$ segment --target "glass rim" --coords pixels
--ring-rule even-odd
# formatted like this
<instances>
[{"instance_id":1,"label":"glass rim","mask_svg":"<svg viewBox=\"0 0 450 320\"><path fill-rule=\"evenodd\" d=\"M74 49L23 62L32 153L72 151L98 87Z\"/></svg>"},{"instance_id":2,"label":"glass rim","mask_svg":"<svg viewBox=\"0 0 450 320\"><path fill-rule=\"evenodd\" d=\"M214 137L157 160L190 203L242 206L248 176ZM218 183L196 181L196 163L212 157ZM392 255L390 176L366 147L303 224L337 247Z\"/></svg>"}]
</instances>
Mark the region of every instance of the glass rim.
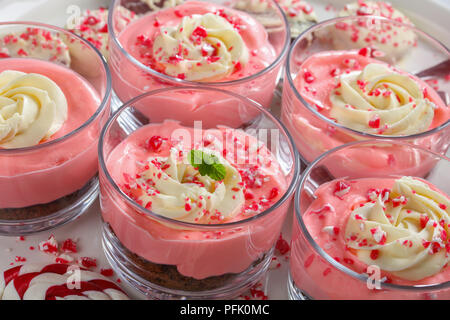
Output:
<instances>
[{"instance_id":1,"label":"glass rim","mask_svg":"<svg viewBox=\"0 0 450 320\"><path fill-rule=\"evenodd\" d=\"M298 187L295 193L294 202L295 218L300 228L302 233L314 251L316 253L325 260L333 267L357 280L366 281L369 279L369 275L360 274L353 270L338 262L325 251L314 239L311 235L302 218L300 207L301 197L301 191L306 180L313 168L324 159L333 154L343 149L350 148L360 145L366 145L375 144L382 145L388 143L398 145L405 146L425 152L442 159L450 163L450 159L446 156L418 146L408 143L392 140L394 139L373 139L371 140L357 141L345 144L329 150L321 155L309 164L300 177ZM381 289L409 290L410 291L437 290L450 288L450 280L441 283L433 284L402 285L391 283L380 283Z\"/></svg>"},{"instance_id":2,"label":"glass rim","mask_svg":"<svg viewBox=\"0 0 450 320\"><path fill-rule=\"evenodd\" d=\"M211 230L237 227L259 219L269 214L286 202L293 193L298 181L300 177L300 163L293 139L283 123L266 110L258 103L246 97L241 96L233 92L220 89L200 86L187 86L185 87L173 87L163 88L147 92L136 97L123 104L108 120L101 132L98 146L99 164L99 170L104 173L108 182L119 195L122 199L134 209L156 219L158 221L162 221L191 229L200 229ZM273 121L284 134L291 150L291 155L293 159L293 166L292 179L288 187L281 198L269 208L251 217L244 219L232 222L217 224L201 224L181 221L163 216L143 207L138 204L121 190L112 177L107 169L104 152L105 136L113 123L115 123L120 114L127 109L133 104L145 98L167 92L176 91L182 91L185 90L198 90L213 91L228 95L238 99L245 103L246 105L250 105Z\"/></svg>"},{"instance_id":3,"label":"glass rim","mask_svg":"<svg viewBox=\"0 0 450 320\"><path fill-rule=\"evenodd\" d=\"M5 154L10 154L34 151L53 146L67 140L80 132L89 125L102 114L108 104L112 90L112 83L110 71L105 58L95 46L93 46L90 42L74 33L59 27L44 23L28 21L8 21L6 22L0 22L0 28L4 26L24 26L42 28L62 33L66 35L74 38L80 41L89 47L100 58L106 78L106 88L103 97L96 110L82 125L62 136L56 139L50 140L43 143L27 147L15 148L5 149L7 148L0 148L0 155Z\"/></svg>"},{"instance_id":4,"label":"glass rim","mask_svg":"<svg viewBox=\"0 0 450 320\"><path fill-rule=\"evenodd\" d=\"M308 34L327 25L332 25L342 21L362 19L369 20L378 20L396 25L402 27L406 27L426 38L445 51L450 59L450 49L437 39L421 30L413 26L383 17L377 16L347 16L328 19L313 25L306 29L295 39L290 48L287 57L285 72L289 85L290 90L294 92L296 98L311 112L317 117L330 125L337 127L352 134L364 137L364 138L373 139L375 138L380 139L407 140L408 139L424 137L435 133L441 131L447 127L450 127L450 119L436 127L423 132L403 136L395 135L389 135L373 134L360 131L350 128L333 121L319 112L304 99L297 89L294 83L294 79L291 73L292 66L291 61L294 51L300 41L307 37Z\"/></svg>"},{"instance_id":5,"label":"glass rim","mask_svg":"<svg viewBox=\"0 0 450 320\"><path fill-rule=\"evenodd\" d=\"M269 72L282 63L289 50L291 37L289 24L286 16L278 3L274 0L268 0L273 4L280 15L281 16L286 33L283 48L274 61L268 66L254 74L243 78L229 81L215 82L205 82L184 80L161 73L156 71L140 62L139 60L134 57L123 47L115 33L114 26L113 16L116 9L116 4L120 4L121 0L113 0L108 15L108 31L110 38L114 44L125 57L128 60L141 70L149 73L154 76L177 85L190 86L199 86L216 88L217 87L221 87L239 84L251 81Z\"/></svg>"}]
</instances>

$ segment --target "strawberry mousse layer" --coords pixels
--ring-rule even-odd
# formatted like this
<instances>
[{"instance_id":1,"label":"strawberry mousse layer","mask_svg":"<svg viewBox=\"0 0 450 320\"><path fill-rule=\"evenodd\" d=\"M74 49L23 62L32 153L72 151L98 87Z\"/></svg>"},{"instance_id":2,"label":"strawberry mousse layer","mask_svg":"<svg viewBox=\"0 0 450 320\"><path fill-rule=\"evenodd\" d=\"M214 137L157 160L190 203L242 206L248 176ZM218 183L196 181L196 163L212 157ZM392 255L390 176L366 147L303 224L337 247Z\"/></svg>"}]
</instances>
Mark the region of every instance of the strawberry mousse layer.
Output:
<instances>
[{"instance_id":1,"label":"strawberry mousse layer","mask_svg":"<svg viewBox=\"0 0 450 320\"><path fill-rule=\"evenodd\" d=\"M235 81L252 76L262 71L274 62L280 49L274 48L264 26L246 13L211 3L189 1L172 8L167 8L154 13L150 13L132 22L118 34L118 41L127 53L142 64L160 73L176 79L206 83L215 83ZM151 75L135 65L121 53L116 45L110 45L114 90L122 101L126 101L144 92L169 86L177 83ZM279 66L245 83L233 84L224 84L221 88L239 93L255 100L268 107L271 101L280 70Z\"/></svg>"},{"instance_id":2,"label":"strawberry mousse layer","mask_svg":"<svg viewBox=\"0 0 450 320\"><path fill-rule=\"evenodd\" d=\"M109 190L104 174L100 173L102 212L104 221L109 224L118 238L125 247L139 256L153 263L176 266L181 275L198 279L203 279L213 276L242 272L270 251L277 239L287 210L287 201L268 214L257 216L278 202L287 190L287 182L276 159L261 142L239 130L221 127L196 132L173 121L167 121L161 124L147 125L137 130L116 146L106 160L107 169L114 181L124 193L142 207L141 213L131 207L113 190ZM186 156L194 149L209 154L214 154L227 171L223 180L214 180L201 174L202 168L186 164ZM144 211L144 207L155 213L153 217ZM157 216L169 218L164 220Z\"/></svg>"},{"instance_id":3,"label":"strawberry mousse layer","mask_svg":"<svg viewBox=\"0 0 450 320\"><path fill-rule=\"evenodd\" d=\"M0 146L0 156L2 165L0 169L0 195L2 208L19 208L39 204L47 203L72 193L83 187L97 173L97 154L96 150L100 127L97 121L72 136L46 148L45 143L62 137L80 128L97 110L101 101L98 93L88 82L75 72L65 67L50 62L28 58L7 58L0 60L0 74L4 71L12 71L16 76L20 71L25 75L36 74L36 77L44 76L53 81L60 89L65 98L67 111L66 118L61 121L59 129L49 136L45 137L37 142L43 146L35 149L22 149L16 152L11 148L4 147L12 143L14 139ZM17 94L7 90L3 86L1 94L3 98L8 97L9 101L29 101L26 95L32 96L35 91L26 91L35 84L31 81L24 77L22 88L19 84L15 89ZM46 121L38 117L36 121ZM2 82L7 74L3 73ZM18 118L27 116L24 111L23 115ZM16 138L22 138L19 133Z\"/></svg>"},{"instance_id":4,"label":"strawberry mousse layer","mask_svg":"<svg viewBox=\"0 0 450 320\"><path fill-rule=\"evenodd\" d=\"M330 124L309 110L295 95L292 88L285 87L283 98L283 107L282 118L290 130L303 157L309 162L324 152L348 142L364 139L364 134L377 135L381 137L398 136L411 136L432 130L447 122L450 117L450 109L428 84L413 76L371 57L373 53L370 48L364 48L358 51L337 51L314 54L302 63L301 69L293 81L296 89L306 102L321 115L343 126L362 133L358 134L343 130ZM447 145L444 132L436 132L435 134L411 138L411 140L423 147L438 152L445 152ZM407 156L400 152L387 153L374 154L373 162L393 166Z\"/></svg>"},{"instance_id":5,"label":"strawberry mousse layer","mask_svg":"<svg viewBox=\"0 0 450 320\"><path fill-rule=\"evenodd\" d=\"M406 286L425 285L433 285L448 282L450 278L450 269L448 265L450 248L448 233L449 229L450 197L428 182L421 179L403 176L396 178L365 178L354 180L335 180L321 185L314 193L315 198L302 216L305 225L312 238L335 261L360 274L372 276L374 280ZM300 228L297 222L293 230L291 272L296 286L312 297L318 299L397 299L408 298L421 299L430 298L449 299L450 289L432 292L420 291L415 292L368 289L366 281L357 280L332 266L325 260L312 251L308 253L299 249L304 246ZM378 267L379 277L375 278L374 269Z\"/></svg>"}]
</instances>

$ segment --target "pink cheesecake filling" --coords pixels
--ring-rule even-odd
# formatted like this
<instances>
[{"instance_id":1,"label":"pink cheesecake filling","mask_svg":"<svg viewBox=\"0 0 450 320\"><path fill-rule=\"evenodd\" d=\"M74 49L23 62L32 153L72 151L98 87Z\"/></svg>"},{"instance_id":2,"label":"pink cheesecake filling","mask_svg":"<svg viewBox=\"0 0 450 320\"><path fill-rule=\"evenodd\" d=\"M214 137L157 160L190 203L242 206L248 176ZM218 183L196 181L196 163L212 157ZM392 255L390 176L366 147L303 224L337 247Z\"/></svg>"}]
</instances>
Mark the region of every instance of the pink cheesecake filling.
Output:
<instances>
[{"instance_id":1,"label":"pink cheesecake filling","mask_svg":"<svg viewBox=\"0 0 450 320\"><path fill-rule=\"evenodd\" d=\"M97 138L95 134L100 129L92 129L78 133L73 137L51 148L43 148L18 154L0 154L2 165L0 169L0 184L1 208L16 208L49 202L74 192L86 184L96 174L96 152ZM25 58L8 58L0 60L0 71L11 70L44 75L54 81L62 90L67 100L68 108L68 114L67 119L59 130L43 143L62 137L83 125L96 111L100 104L100 98L97 92L88 82L75 72L65 67L47 61Z\"/></svg>"},{"instance_id":2,"label":"pink cheesecake filling","mask_svg":"<svg viewBox=\"0 0 450 320\"><path fill-rule=\"evenodd\" d=\"M315 242L330 256L339 263L356 272L362 274L366 273L368 265L358 258L358 249L352 248L351 241L359 241L358 248L371 247L370 240L360 238L352 233L345 233L353 210L375 202L376 197L381 196L382 200L391 203L393 209L412 201L410 197L390 197L396 178L365 178L350 181L342 180L337 180L326 183L319 187L314 193L315 199L302 216L304 223ZM351 292L353 296L363 299L369 298L372 294L376 295L377 290L369 292L365 282L356 283L349 281L349 276L344 276L342 272L330 267L325 261L312 255L303 263L300 258L299 254L295 249L296 243L299 239L299 229L298 224L294 229L293 239L292 272L295 281L301 288L304 283L304 274L307 274L319 289L328 294L327 298L336 299L348 297L347 293ZM428 250L425 259L441 252L447 257L449 248L446 230L448 230L448 205L449 197L425 180L417 180L425 183L432 190L440 194L442 203L437 204L447 218L437 222L433 227L442 228L444 232L439 239L434 238L430 241L422 241L424 250ZM450 280L450 268L445 264L439 272L419 280L412 281L403 278L381 269L381 281L410 286L415 285L428 285L442 283ZM370 229L374 239L373 243L383 245L392 241L391 234L380 231L379 237L377 237L377 228ZM383 252L374 248L370 253L371 265L377 265L377 260L381 259ZM430 218L422 215L417 228L425 229ZM398 241L408 250L412 245L412 243L399 237ZM413 210L405 208L406 215L414 215ZM355 215L361 222L366 221L364 217ZM385 209L386 218L391 218ZM309 291L315 291L311 287Z\"/></svg>"},{"instance_id":3,"label":"pink cheesecake filling","mask_svg":"<svg viewBox=\"0 0 450 320\"><path fill-rule=\"evenodd\" d=\"M116 197L103 195L102 200L102 211L105 222L109 223L119 239L129 250L154 263L175 265L181 274L198 279L229 273L238 273L243 271L272 248L280 231L286 211L283 205L264 217L231 227L216 228L208 230L194 227L184 228L165 223L161 223L145 214L138 213ZM139 196L147 186L137 183L144 170L153 165L148 159L156 157L168 157L175 147L178 154L183 155L194 149L200 149L220 152L223 156L238 172L242 181L232 191L238 193L243 191L244 199L234 216L224 219L219 210L203 213L209 220L208 224L219 226L225 222L236 222L253 217L268 209L282 197L287 188L285 178L275 158L264 146L252 148L257 142L255 138L237 130L225 128L202 130L198 140L182 140L176 135L179 130L183 130L195 137L194 129L181 126L172 120L160 125L147 125L136 131L115 147L106 161L108 170L116 184L130 197L150 210L153 206L140 202ZM191 201L185 205L186 214L195 209L201 201ZM219 141L231 141L222 148ZM162 179L159 174L152 179ZM249 163L249 159L255 159L255 163Z\"/></svg>"}]
</instances>

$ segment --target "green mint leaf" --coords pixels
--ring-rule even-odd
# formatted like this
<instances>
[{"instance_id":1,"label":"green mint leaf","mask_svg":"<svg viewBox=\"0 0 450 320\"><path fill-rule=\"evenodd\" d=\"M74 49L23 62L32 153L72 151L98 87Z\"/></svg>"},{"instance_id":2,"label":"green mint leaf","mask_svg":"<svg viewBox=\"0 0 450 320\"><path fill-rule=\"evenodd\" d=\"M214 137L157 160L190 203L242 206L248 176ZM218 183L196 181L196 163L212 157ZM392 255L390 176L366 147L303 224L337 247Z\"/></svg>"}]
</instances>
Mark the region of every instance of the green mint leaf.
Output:
<instances>
[{"instance_id":1,"label":"green mint leaf","mask_svg":"<svg viewBox=\"0 0 450 320\"><path fill-rule=\"evenodd\" d=\"M210 166L209 173L209 177L217 181L220 181L224 179L226 175L226 169L224 165L219 163L215 163Z\"/></svg>"},{"instance_id":2,"label":"green mint leaf","mask_svg":"<svg viewBox=\"0 0 450 320\"><path fill-rule=\"evenodd\" d=\"M199 169L199 173L203 176L208 176L212 179L217 181L224 180L226 173L226 169L224 165L219 162L219 158L212 154L207 154L199 150L191 150L188 157L190 164Z\"/></svg>"}]
</instances>

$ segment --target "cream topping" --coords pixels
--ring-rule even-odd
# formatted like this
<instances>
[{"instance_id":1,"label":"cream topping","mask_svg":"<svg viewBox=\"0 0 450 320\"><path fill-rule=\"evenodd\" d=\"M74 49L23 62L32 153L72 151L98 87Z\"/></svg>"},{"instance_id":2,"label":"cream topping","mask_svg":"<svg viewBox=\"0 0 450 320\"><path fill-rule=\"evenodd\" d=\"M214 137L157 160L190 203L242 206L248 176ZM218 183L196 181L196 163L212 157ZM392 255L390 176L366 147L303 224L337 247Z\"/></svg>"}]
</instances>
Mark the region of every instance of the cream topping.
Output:
<instances>
[{"instance_id":1,"label":"cream topping","mask_svg":"<svg viewBox=\"0 0 450 320\"><path fill-rule=\"evenodd\" d=\"M212 13L208 13L203 15L196 14L184 17L178 27L162 27L153 44L153 53L157 64L161 65L165 73L171 76L192 81L206 81L217 80L225 77L244 66L248 61L249 57L248 50L239 32L224 18Z\"/></svg>"},{"instance_id":2,"label":"cream topping","mask_svg":"<svg viewBox=\"0 0 450 320\"><path fill-rule=\"evenodd\" d=\"M407 53L408 49L414 46L416 42L416 36L414 32L406 27L385 23L367 26L364 22L356 22L351 25L345 22L336 24L334 44L339 49L359 48L369 46L375 48L390 61L394 61L400 59L403 55ZM338 13L338 17L351 16L366 16L371 15L384 17L408 25L413 25L409 18L395 8L389 3L381 1L360 1L348 4Z\"/></svg>"},{"instance_id":3,"label":"cream topping","mask_svg":"<svg viewBox=\"0 0 450 320\"><path fill-rule=\"evenodd\" d=\"M381 269L392 273L401 278L413 281L420 280L438 273L449 261L449 244L448 240L450 204L449 198L443 194L431 188L425 183L417 179L409 177L403 177L395 181L393 190L374 190L371 195L372 200L359 207L352 212L346 226L345 237L348 247L356 250L359 259L369 265L378 265Z\"/></svg>"},{"instance_id":4,"label":"cream topping","mask_svg":"<svg viewBox=\"0 0 450 320\"><path fill-rule=\"evenodd\" d=\"M47 77L39 74L31 73L25 73L17 71L7 70L0 73L0 147L5 148L16 148L27 147L39 144L40 141L49 138L61 128L67 117L67 101L63 92L55 82Z\"/></svg>"},{"instance_id":5,"label":"cream topping","mask_svg":"<svg viewBox=\"0 0 450 320\"><path fill-rule=\"evenodd\" d=\"M382 64L371 63L367 65L364 69L339 76L338 88L331 93L330 100L332 105L330 116L336 119L338 123L342 124L352 129L373 134L394 135L409 135L419 133L427 130L433 121L435 105L425 97L420 87L412 78L407 75L399 73Z\"/></svg>"},{"instance_id":6,"label":"cream topping","mask_svg":"<svg viewBox=\"0 0 450 320\"><path fill-rule=\"evenodd\" d=\"M64 65L69 66L71 62L68 46L64 43L60 34L39 28L28 28L22 32L9 33L0 35L0 58L15 57L25 58L29 57L48 61L57 62Z\"/></svg>"},{"instance_id":7,"label":"cream topping","mask_svg":"<svg viewBox=\"0 0 450 320\"><path fill-rule=\"evenodd\" d=\"M202 176L196 168L190 164L185 156L180 156L178 151L174 147L170 153L169 157L155 157L148 159L148 169L142 173L140 178L135 182L143 192L138 197L138 201L144 207L154 212L172 219L194 223L225 222L239 213L245 201L241 177L238 171L225 159L218 154L209 150L205 152L214 154L225 167L226 171L225 178L221 181L216 181L207 176Z\"/></svg>"}]
</instances>

